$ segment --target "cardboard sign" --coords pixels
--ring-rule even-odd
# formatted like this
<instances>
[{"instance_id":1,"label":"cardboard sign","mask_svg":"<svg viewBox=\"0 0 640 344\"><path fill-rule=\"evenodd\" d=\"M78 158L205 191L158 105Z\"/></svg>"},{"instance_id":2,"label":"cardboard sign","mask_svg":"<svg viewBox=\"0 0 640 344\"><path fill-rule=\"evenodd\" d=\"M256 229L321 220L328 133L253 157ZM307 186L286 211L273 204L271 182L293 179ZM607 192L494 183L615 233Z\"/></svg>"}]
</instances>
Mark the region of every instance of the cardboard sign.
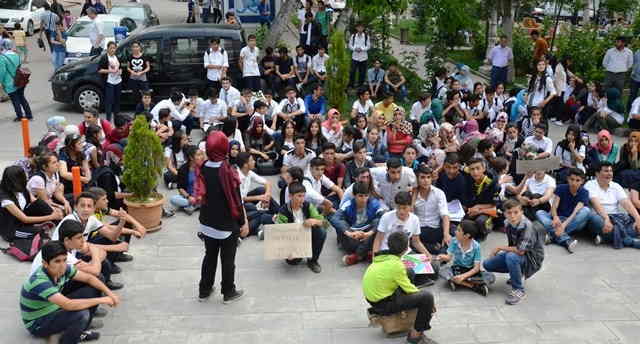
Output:
<instances>
[{"instance_id":1,"label":"cardboard sign","mask_svg":"<svg viewBox=\"0 0 640 344\"><path fill-rule=\"evenodd\" d=\"M272 260L292 258L306 258L312 256L312 241L311 228L306 228L301 224L277 224L264 226L265 242L264 244L265 248L264 254L265 260Z\"/></svg>"},{"instance_id":2,"label":"cardboard sign","mask_svg":"<svg viewBox=\"0 0 640 344\"><path fill-rule=\"evenodd\" d=\"M547 171L552 171L558 169L560 166L561 161L560 157L555 156L543 159L531 160L516 160L516 174L525 174L531 172L542 170Z\"/></svg>"}]
</instances>

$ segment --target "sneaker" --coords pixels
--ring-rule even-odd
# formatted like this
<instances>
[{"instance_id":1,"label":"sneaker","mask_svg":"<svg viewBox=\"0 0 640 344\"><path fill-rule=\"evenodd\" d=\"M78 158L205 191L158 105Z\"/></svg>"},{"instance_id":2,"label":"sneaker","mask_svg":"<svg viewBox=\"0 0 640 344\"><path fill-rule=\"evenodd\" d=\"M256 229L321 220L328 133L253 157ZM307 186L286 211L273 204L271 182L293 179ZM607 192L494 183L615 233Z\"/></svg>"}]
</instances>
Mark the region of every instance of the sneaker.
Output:
<instances>
[{"instance_id":1,"label":"sneaker","mask_svg":"<svg viewBox=\"0 0 640 344\"><path fill-rule=\"evenodd\" d=\"M111 274L120 274L122 271L120 267L115 264L112 263L111 266Z\"/></svg>"},{"instance_id":2,"label":"sneaker","mask_svg":"<svg viewBox=\"0 0 640 344\"><path fill-rule=\"evenodd\" d=\"M109 312L105 309L101 307L98 307L95 312L94 314L94 318L100 318L105 317L108 313Z\"/></svg>"},{"instance_id":3,"label":"sneaker","mask_svg":"<svg viewBox=\"0 0 640 344\"><path fill-rule=\"evenodd\" d=\"M481 284L483 285L475 285L473 289L476 292L481 295L486 297L488 295L489 291L488 286L485 284Z\"/></svg>"},{"instance_id":4,"label":"sneaker","mask_svg":"<svg viewBox=\"0 0 640 344\"><path fill-rule=\"evenodd\" d=\"M418 283L415 284L415 285L418 289L431 286L436 282L430 278L425 278L427 279L422 280Z\"/></svg>"},{"instance_id":5,"label":"sneaker","mask_svg":"<svg viewBox=\"0 0 640 344\"><path fill-rule=\"evenodd\" d=\"M601 244L602 242L602 238L599 234L594 237L594 244L597 246Z\"/></svg>"},{"instance_id":6,"label":"sneaker","mask_svg":"<svg viewBox=\"0 0 640 344\"><path fill-rule=\"evenodd\" d=\"M457 285L451 280L449 280L448 283L449 286L452 291L456 291L457 287Z\"/></svg>"},{"instance_id":7,"label":"sneaker","mask_svg":"<svg viewBox=\"0 0 640 344\"><path fill-rule=\"evenodd\" d=\"M257 234L257 236L260 241L264 240L264 229L260 229Z\"/></svg>"},{"instance_id":8,"label":"sneaker","mask_svg":"<svg viewBox=\"0 0 640 344\"><path fill-rule=\"evenodd\" d=\"M215 290L215 287L212 288L212 289L207 292L203 292L201 291L199 292L198 301L200 302L204 302L208 301L208 300Z\"/></svg>"},{"instance_id":9,"label":"sneaker","mask_svg":"<svg viewBox=\"0 0 640 344\"><path fill-rule=\"evenodd\" d=\"M234 302L238 300L244 295L244 291L242 290L235 290L234 292L228 295L224 295L223 299L223 303L225 304L229 304Z\"/></svg>"},{"instance_id":10,"label":"sneaker","mask_svg":"<svg viewBox=\"0 0 640 344\"><path fill-rule=\"evenodd\" d=\"M575 252L575 248L577 245L579 240L573 239L567 244L567 251L572 254L573 253Z\"/></svg>"},{"instance_id":11,"label":"sneaker","mask_svg":"<svg viewBox=\"0 0 640 344\"><path fill-rule=\"evenodd\" d=\"M20 117L16 117L12 120L15 122L20 122L22 118Z\"/></svg>"},{"instance_id":12,"label":"sneaker","mask_svg":"<svg viewBox=\"0 0 640 344\"><path fill-rule=\"evenodd\" d=\"M90 330L95 330L100 329L104 327L104 325L103 321L97 319L93 319L87 329Z\"/></svg>"},{"instance_id":13,"label":"sneaker","mask_svg":"<svg viewBox=\"0 0 640 344\"><path fill-rule=\"evenodd\" d=\"M237 243L237 247L241 246L243 239L239 237L238 236Z\"/></svg>"},{"instance_id":14,"label":"sneaker","mask_svg":"<svg viewBox=\"0 0 640 344\"><path fill-rule=\"evenodd\" d=\"M134 259L132 255L126 253L122 253L116 256L118 257L115 258L115 262L129 262L133 260Z\"/></svg>"},{"instance_id":15,"label":"sneaker","mask_svg":"<svg viewBox=\"0 0 640 344\"><path fill-rule=\"evenodd\" d=\"M415 337L410 337L410 335L408 334L406 339L407 343L414 344L422 344L425 337L426 336L422 335Z\"/></svg>"},{"instance_id":16,"label":"sneaker","mask_svg":"<svg viewBox=\"0 0 640 344\"><path fill-rule=\"evenodd\" d=\"M195 212L195 208L192 206L186 206L188 207L183 207L182 209L186 214L190 216Z\"/></svg>"},{"instance_id":17,"label":"sneaker","mask_svg":"<svg viewBox=\"0 0 640 344\"><path fill-rule=\"evenodd\" d=\"M515 305L522 301L522 300L526 298L526 294L524 290L520 289L515 289L511 291L511 292L508 296L505 301L507 305Z\"/></svg>"},{"instance_id":18,"label":"sneaker","mask_svg":"<svg viewBox=\"0 0 640 344\"><path fill-rule=\"evenodd\" d=\"M116 282L109 280L111 281L108 281L104 284L111 290L118 290L123 288L124 286L122 283Z\"/></svg>"},{"instance_id":19,"label":"sneaker","mask_svg":"<svg viewBox=\"0 0 640 344\"><path fill-rule=\"evenodd\" d=\"M175 215L175 211L173 209L167 208L163 208L162 213L162 217L168 218L171 217Z\"/></svg>"},{"instance_id":20,"label":"sneaker","mask_svg":"<svg viewBox=\"0 0 640 344\"><path fill-rule=\"evenodd\" d=\"M81 335L80 336L79 341L82 342L98 340L100 337L100 333L95 331L83 331Z\"/></svg>"},{"instance_id":21,"label":"sneaker","mask_svg":"<svg viewBox=\"0 0 640 344\"><path fill-rule=\"evenodd\" d=\"M551 122L556 125L560 126L564 125L564 122L560 121L561 120L558 120Z\"/></svg>"},{"instance_id":22,"label":"sneaker","mask_svg":"<svg viewBox=\"0 0 640 344\"><path fill-rule=\"evenodd\" d=\"M421 344L439 344L438 342L434 340L423 335Z\"/></svg>"},{"instance_id":23,"label":"sneaker","mask_svg":"<svg viewBox=\"0 0 640 344\"><path fill-rule=\"evenodd\" d=\"M342 261L345 266L348 266L357 264L359 261L360 260L357 254L354 253L354 254L345 255L342 257Z\"/></svg>"},{"instance_id":24,"label":"sneaker","mask_svg":"<svg viewBox=\"0 0 640 344\"><path fill-rule=\"evenodd\" d=\"M323 270L322 269L321 267L317 261L313 261L309 260L307 262L307 267L308 265L309 269L315 273L319 273Z\"/></svg>"},{"instance_id":25,"label":"sneaker","mask_svg":"<svg viewBox=\"0 0 640 344\"><path fill-rule=\"evenodd\" d=\"M549 245L551 242L551 238L549 234L547 233L545 233L545 237L544 241L545 245Z\"/></svg>"}]
</instances>

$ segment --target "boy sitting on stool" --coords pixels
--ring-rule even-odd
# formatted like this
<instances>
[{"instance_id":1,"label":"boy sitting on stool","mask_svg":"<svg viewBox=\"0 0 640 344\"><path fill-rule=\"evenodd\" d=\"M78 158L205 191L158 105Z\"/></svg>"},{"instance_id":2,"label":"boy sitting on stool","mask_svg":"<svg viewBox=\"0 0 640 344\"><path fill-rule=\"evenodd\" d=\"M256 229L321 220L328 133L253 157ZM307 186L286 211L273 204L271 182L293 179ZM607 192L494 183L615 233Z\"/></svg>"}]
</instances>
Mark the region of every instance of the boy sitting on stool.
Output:
<instances>
[{"instance_id":1,"label":"boy sitting on stool","mask_svg":"<svg viewBox=\"0 0 640 344\"><path fill-rule=\"evenodd\" d=\"M431 329L430 321L435 310L434 299L433 295L427 290L420 290L412 283L407 274L407 269L401 260L401 256L408 250L408 241L405 233L398 231L390 234L386 239L388 249L377 252L372 264L367 269L363 278L363 292L367 301L371 306L369 313L384 315L390 315L405 310L418 309L414 325L407 337L407 343L426 343L437 344L436 342L424 336L424 331Z\"/></svg>"}]
</instances>

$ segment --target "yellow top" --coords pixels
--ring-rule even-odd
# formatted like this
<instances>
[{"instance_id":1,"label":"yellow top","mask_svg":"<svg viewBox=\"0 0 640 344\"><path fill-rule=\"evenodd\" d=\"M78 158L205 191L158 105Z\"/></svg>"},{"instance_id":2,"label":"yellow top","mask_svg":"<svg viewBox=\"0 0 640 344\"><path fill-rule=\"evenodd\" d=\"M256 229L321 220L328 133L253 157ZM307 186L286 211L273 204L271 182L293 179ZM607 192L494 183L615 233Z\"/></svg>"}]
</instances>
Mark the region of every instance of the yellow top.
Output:
<instances>
[{"instance_id":1,"label":"yellow top","mask_svg":"<svg viewBox=\"0 0 640 344\"><path fill-rule=\"evenodd\" d=\"M14 30L13 33L14 41L16 46L25 46L26 42L26 33L22 30Z\"/></svg>"}]
</instances>

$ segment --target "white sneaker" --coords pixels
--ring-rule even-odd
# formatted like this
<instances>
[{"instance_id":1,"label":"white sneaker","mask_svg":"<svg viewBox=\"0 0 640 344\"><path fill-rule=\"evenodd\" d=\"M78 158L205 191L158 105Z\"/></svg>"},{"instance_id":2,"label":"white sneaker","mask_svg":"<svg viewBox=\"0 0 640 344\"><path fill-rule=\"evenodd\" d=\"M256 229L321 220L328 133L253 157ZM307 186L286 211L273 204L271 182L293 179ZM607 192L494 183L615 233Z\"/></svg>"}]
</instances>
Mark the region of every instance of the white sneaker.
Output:
<instances>
[{"instance_id":1,"label":"white sneaker","mask_svg":"<svg viewBox=\"0 0 640 344\"><path fill-rule=\"evenodd\" d=\"M553 120L553 124L560 126L564 125L564 123L562 121L558 120L554 121Z\"/></svg>"},{"instance_id":2,"label":"white sneaker","mask_svg":"<svg viewBox=\"0 0 640 344\"><path fill-rule=\"evenodd\" d=\"M601 244L602 243L602 239L600 235L599 234L594 237L594 244L597 246Z\"/></svg>"}]
</instances>

